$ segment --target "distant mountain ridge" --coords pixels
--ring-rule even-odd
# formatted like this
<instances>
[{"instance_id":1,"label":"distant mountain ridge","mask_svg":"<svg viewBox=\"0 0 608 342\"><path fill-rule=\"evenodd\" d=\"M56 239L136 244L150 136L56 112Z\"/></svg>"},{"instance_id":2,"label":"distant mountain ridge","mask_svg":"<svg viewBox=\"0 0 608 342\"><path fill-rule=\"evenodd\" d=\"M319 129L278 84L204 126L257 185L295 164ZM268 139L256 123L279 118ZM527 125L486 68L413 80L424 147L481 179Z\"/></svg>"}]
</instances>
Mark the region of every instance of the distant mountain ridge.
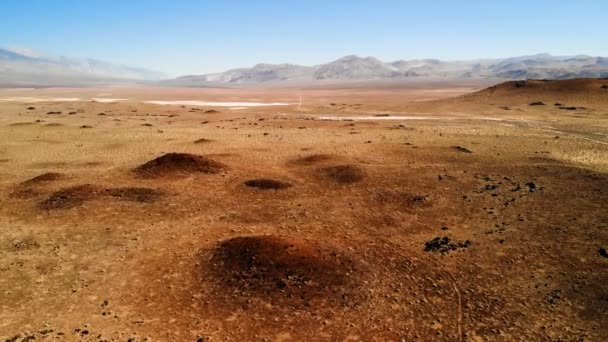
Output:
<instances>
[{"instance_id":1,"label":"distant mountain ridge","mask_svg":"<svg viewBox=\"0 0 608 342\"><path fill-rule=\"evenodd\" d=\"M99 60L88 58L51 57L34 55L10 49L0 48L0 83L9 84L34 84L38 85L75 84L75 85L104 83L126 81L156 81L166 77L163 73L139 68L119 65Z\"/></svg>"},{"instance_id":2,"label":"distant mountain ridge","mask_svg":"<svg viewBox=\"0 0 608 342\"><path fill-rule=\"evenodd\" d=\"M485 59L465 61L443 61L435 59L401 60L390 62L384 62L372 57L361 57L354 55L349 55L329 63L312 66L305 66L290 64L259 64L249 68L239 68L220 73L184 76L161 82L166 85L189 86L238 85L290 82L350 81L383 80L439 79L443 78L462 79L561 79L587 77L600 78L608 77L608 57L576 56L553 56L549 54L538 54L536 55L515 57L500 59Z\"/></svg>"}]
</instances>

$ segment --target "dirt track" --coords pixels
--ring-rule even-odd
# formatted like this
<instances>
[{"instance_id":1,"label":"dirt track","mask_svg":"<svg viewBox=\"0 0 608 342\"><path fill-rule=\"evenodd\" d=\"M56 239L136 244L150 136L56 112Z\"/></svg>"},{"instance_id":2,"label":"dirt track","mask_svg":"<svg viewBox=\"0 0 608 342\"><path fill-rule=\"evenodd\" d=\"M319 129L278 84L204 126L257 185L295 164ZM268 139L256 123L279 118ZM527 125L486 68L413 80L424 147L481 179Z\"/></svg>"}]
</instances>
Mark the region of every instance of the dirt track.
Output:
<instances>
[{"instance_id":1,"label":"dirt track","mask_svg":"<svg viewBox=\"0 0 608 342\"><path fill-rule=\"evenodd\" d=\"M584 98L577 97L578 88L564 92L550 89L511 92L510 88L439 100L471 89L418 90L408 89L244 90L168 89L162 99L163 88L113 89L112 97L131 99L116 103L84 102L0 103L0 338L20 341L30 336L60 340L181 341L258 340L422 340L426 341L539 340L608 340L608 259L600 250L608 247L608 97L585 82ZM139 100L291 101L304 93L303 105L238 109L145 105ZM86 97L107 89L0 90L0 96ZM322 116L426 115L433 119L337 121L317 119ZM546 105L529 106L539 100Z\"/></svg>"}]
</instances>

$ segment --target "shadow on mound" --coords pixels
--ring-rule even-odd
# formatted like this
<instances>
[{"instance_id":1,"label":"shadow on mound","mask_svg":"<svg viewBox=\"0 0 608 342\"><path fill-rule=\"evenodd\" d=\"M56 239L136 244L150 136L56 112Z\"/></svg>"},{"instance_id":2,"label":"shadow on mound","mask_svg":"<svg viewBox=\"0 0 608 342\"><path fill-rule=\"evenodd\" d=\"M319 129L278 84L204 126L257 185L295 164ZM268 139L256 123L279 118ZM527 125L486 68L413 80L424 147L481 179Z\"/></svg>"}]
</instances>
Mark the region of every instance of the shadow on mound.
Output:
<instances>
[{"instance_id":1,"label":"shadow on mound","mask_svg":"<svg viewBox=\"0 0 608 342\"><path fill-rule=\"evenodd\" d=\"M359 167L352 165L339 165L326 167L320 169L321 174L326 178L340 184L350 184L361 181L363 179L364 175L363 171Z\"/></svg>"},{"instance_id":2,"label":"shadow on mound","mask_svg":"<svg viewBox=\"0 0 608 342\"><path fill-rule=\"evenodd\" d=\"M39 204L39 207L46 210L67 209L79 206L85 202L91 200L108 197L120 200L143 203L150 203L155 201L165 193L154 189L139 187L134 187L102 188L89 184L84 184L65 188L55 192Z\"/></svg>"},{"instance_id":3,"label":"shadow on mound","mask_svg":"<svg viewBox=\"0 0 608 342\"><path fill-rule=\"evenodd\" d=\"M326 154L314 154L304 157L295 159L290 162L290 164L301 165L311 165L315 164L332 160L334 158L330 155Z\"/></svg>"},{"instance_id":4,"label":"shadow on mound","mask_svg":"<svg viewBox=\"0 0 608 342\"><path fill-rule=\"evenodd\" d=\"M98 194L99 190L97 187L89 184L84 184L70 187L57 191L45 200L40 203L40 207L47 210L62 209L69 209L83 204L84 202L93 198Z\"/></svg>"},{"instance_id":5,"label":"shadow on mound","mask_svg":"<svg viewBox=\"0 0 608 342\"><path fill-rule=\"evenodd\" d=\"M355 270L353 262L343 257L331 249L326 249L307 241L284 238L276 236L252 236L250 237L237 237L219 243L213 254L212 261L212 269L215 276L223 286L227 286L235 289L247 296L252 295L282 301L288 301L284 304L298 304L302 302L306 303L317 298L325 300L339 299L344 298L344 291L348 287L349 279Z\"/></svg>"},{"instance_id":6,"label":"shadow on mound","mask_svg":"<svg viewBox=\"0 0 608 342\"><path fill-rule=\"evenodd\" d=\"M195 174L199 173L208 174L216 174L227 169L226 165L203 156L185 153L169 153L164 155L139 166L133 170L140 178L160 178L170 176L185 176L189 174Z\"/></svg>"},{"instance_id":7,"label":"shadow on mound","mask_svg":"<svg viewBox=\"0 0 608 342\"><path fill-rule=\"evenodd\" d=\"M291 183L276 180L264 178L258 179L253 179L245 181L244 183L247 187L251 187L256 188L262 190L278 190L290 188L292 185Z\"/></svg>"},{"instance_id":8,"label":"shadow on mound","mask_svg":"<svg viewBox=\"0 0 608 342\"><path fill-rule=\"evenodd\" d=\"M105 190L105 194L112 197L122 200L138 202L143 203L149 203L153 202L163 195L164 193L160 191L153 189L141 187L121 187L119 188L111 188Z\"/></svg>"}]
</instances>

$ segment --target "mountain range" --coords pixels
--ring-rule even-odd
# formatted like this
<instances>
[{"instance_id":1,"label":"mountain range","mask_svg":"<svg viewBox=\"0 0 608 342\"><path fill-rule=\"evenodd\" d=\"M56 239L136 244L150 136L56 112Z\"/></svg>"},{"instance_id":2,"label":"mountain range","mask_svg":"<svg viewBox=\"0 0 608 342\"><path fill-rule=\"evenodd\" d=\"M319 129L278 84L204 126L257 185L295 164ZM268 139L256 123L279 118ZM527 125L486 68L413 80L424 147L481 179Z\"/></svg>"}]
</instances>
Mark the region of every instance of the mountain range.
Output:
<instances>
[{"instance_id":1,"label":"mountain range","mask_svg":"<svg viewBox=\"0 0 608 342\"><path fill-rule=\"evenodd\" d=\"M141 68L124 66L89 58L75 58L42 56L22 51L3 48L0 48L0 85L79 85L120 83L138 81L156 81L167 77L162 73L148 70Z\"/></svg>"},{"instance_id":2,"label":"mountain range","mask_svg":"<svg viewBox=\"0 0 608 342\"><path fill-rule=\"evenodd\" d=\"M290 64L258 64L250 68L231 69L225 72L202 75L191 75L163 81L163 84L182 86L242 85L253 84L263 84L287 82L341 82L375 80L390 80L394 81L424 79L558 79L586 77L608 77L608 57L575 56L553 56L549 54L534 55L499 59L490 59L463 61L445 61L434 59L401 60L390 62L385 62L373 57L346 56L330 63L311 66L305 66Z\"/></svg>"},{"instance_id":3,"label":"mountain range","mask_svg":"<svg viewBox=\"0 0 608 342\"><path fill-rule=\"evenodd\" d=\"M367 81L386 81L496 79L508 80L523 79L608 78L608 58L582 55L574 56L555 56L544 54L497 59L484 59L460 61L447 61L435 59L420 59L385 62L373 57L362 57L350 55L328 63L311 66L306 66L291 64L258 64L249 68L232 69L224 72L200 75L191 75L170 79L160 72L134 67L124 66L89 58L50 57L33 54L26 51L0 48L0 85L93 85L131 83L141 83L172 86L183 86L196 87L323 83L341 83Z\"/></svg>"}]
</instances>

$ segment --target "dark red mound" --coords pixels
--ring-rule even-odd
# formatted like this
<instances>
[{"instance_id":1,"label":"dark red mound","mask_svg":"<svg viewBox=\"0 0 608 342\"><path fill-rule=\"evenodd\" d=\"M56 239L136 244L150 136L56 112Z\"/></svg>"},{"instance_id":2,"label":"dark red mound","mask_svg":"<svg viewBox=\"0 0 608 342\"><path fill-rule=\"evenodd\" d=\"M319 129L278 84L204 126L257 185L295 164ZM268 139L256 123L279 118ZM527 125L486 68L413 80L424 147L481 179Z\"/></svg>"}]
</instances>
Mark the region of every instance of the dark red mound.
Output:
<instances>
[{"instance_id":1,"label":"dark red mound","mask_svg":"<svg viewBox=\"0 0 608 342\"><path fill-rule=\"evenodd\" d=\"M357 182L363 179L364 175L363 171L359 167L352 165L339 165L335 166L325 167L320 169L322 174L327 178L338 183L345 184L349 184Z\"/></svg>"},{"instance_id":2,"label":"dark red mound","mask_svg":"<svg viewBox=\"0 0 608 342\"><path fill-rule=\"evenodd\" d=\"M263 178L258 179L254 179L243 182L246 186L255 188L263 190L277 190L284 189L288 188L292 186L290 183L271 179Z\"/></svg>"},{"instance_id":3,"label":"dark red mound","mask_svg":"<svg viewBox=\"0 0 608 342\"><path fill-rule=\"evenodd\" d=\"M227 169L226 165L203 156L184 153L169 153L150 161L134 169L134 173L143 178L156 178L170 176L184 176L190 174L195 174L199 173L208 174L215 174Z\"/></svg>"},{"instance_id":4,"label":"dark red mound","mask_svg":"<svg viewBox=\"0 0 608 342\"><path fill-rule=\"evenodd\" d=\"M48 198L40 203L40 207L47 210L72 208L80 205L86 201L92 199L98 194L99 190L97 187L89 184L84 184L63 189L54 193Z\"/></svg>"},{"instance_id":5,"label":"dark red mound","mask_svg":"<svg viewBox=\"0 0 608 342\"><path fill-rule=\"evenodd\" d=\"M250 237L238 237L219 243L213 254L212 266L216 276L223 285L235 288L250 295L255 295L273 298L289 298L298 301L302 300L307 301L320 297L330 299L341 298L335 294L344 290L354 269L353 263L332 250L320 247L312 242L285 238L274 236L252 236Z\"/></svg>"},{"instance_id":6,"label":"dark red mound","mask_svg":"<svg viewBox=\"0 0 608 342\"><path fill-rule=\"evenodd\" d=\"M130 201L138 202L147 203L153 202L163 195L163 193L157 190L141 187L121 187L119 188L114 188L106 189L106 195L123 200Z\"/></svg>"}]
</instances>

